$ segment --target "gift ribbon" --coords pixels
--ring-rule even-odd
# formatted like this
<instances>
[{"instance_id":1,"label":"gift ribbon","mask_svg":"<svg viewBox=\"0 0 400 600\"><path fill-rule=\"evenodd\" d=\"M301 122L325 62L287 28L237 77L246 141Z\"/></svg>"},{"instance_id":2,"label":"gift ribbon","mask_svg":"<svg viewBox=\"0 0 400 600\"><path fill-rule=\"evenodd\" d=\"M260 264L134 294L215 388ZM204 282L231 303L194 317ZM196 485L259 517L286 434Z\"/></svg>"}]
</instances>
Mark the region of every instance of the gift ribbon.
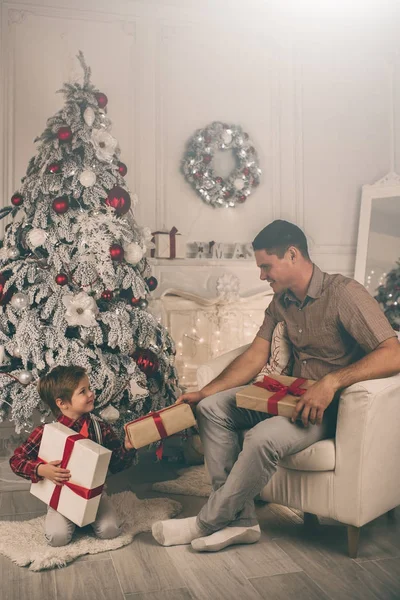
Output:
<instances>
[{"instance_id":1,"label":"gift ribbon","mask_svg":"<svg viewBox=\"0 0 400 600\"><path fill-rule=\"evenodd\" d=\"M170 254L169 258L174 259L172 258L176 258L176 235L178 231L176 227L174 225L170 231L168 235L169 235L170 241ZM152 242L155 243L155 237L153 237L157 234L165 234L169 232L159 231L154 231L156 232L152 232ZM151 249L151 257L155 257L155 248Z\"/></svg>"},{"instance_id":2,"label":"gift ribbon","mask_svg":"<svg viewBox=\"0 0 400 600\"><path fill-rule=\"evenodd\" d=\"M86 421L85 421L79 433L67 437L61 462L60 467L61 468L65 469L69 462L75 443L82 439L87 439L89 436L88 425ZM88 500L101 494L104 486L103 484L95 488L89 489L66 481L63 485L65 485L80 497ZM49 506L55 510L57 510L62 489L62 485L55 485L49 504ZM38 457L38 459L41 463L48 464L44 460Z\"/></svg>"},{"instance_id":3,"label":"gift ribbon","mask_svg":"<svg viewBox=\"0 0 400 600\"><path fill-rule=\"evenodd\" d=\"M277 380L267 376L264 376L263 380L254 384L255 386L260 387L272 392L276 392L267 400L267 405L268 413L272 415L278 415L278 402L288 394L298 397L304 394L307 390L301 387L307 380L303 378L297 378L290 386L286 386Z\"/></svg>"}]
</instances>

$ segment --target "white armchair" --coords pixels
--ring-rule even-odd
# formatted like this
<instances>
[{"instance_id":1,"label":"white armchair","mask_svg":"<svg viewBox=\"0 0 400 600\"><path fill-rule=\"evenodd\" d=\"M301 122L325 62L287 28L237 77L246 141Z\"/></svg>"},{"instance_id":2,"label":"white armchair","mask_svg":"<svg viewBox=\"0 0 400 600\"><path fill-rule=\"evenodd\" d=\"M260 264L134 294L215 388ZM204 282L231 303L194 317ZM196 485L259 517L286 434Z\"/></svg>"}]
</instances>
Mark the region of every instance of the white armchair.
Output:
<instances>
[{"instance_id":1,"label":"white armchair","mask_svg":"<svg viewBox=\"0 0 400 600\"><path fill-rule=\"evenodd\" d=\"M331 518L347 525L349 555L353 558L357 557L360 528L365 524L400 505L400 374L389 378L361 382L353 385L343 391L340 398L337 423L336 438L319 441L302 451L284 458L279 464L277 472L259 494L263 500L298 509L305 513L305 524L315 521L314 515ZM199 387L203 387L223 370L235 358L249 347L243 346L198 367L197 378Z\"/></svg>"}]
</instances>

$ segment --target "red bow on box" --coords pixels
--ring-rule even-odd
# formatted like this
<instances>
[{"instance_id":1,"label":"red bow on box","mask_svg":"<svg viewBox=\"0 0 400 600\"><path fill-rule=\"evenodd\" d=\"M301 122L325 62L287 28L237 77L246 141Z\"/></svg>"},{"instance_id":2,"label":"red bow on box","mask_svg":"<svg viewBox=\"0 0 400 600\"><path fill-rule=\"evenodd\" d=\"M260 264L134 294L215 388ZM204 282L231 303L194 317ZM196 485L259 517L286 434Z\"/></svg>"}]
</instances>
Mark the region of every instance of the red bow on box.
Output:
<instances>
[{"instance_id":1,"label":"red bow on box","mask_svg":"<svg viewBox=\"0 0 400 600\"><path fill-rule=\"evenodd\" d=\"M170 257L168 258L176 258L176 235L178 231L176 227L172 227L172 228L169 233L164 231L158 231L152 232L152 235L155 236L157 234L168 234L170 238ZM151 257L155 257L155 248L151 249ZM155 243L155 238L154 236L151 242Z\"/></svg>"},{"instance_id":2,"label":"red bow on box","mask_svg":"<svg viewBox=\"0 0 400 600\"><path fill-rule=\"evenodd\" d=\"M267 400L268 413L272 415L278 415L278 402L288 394L299 397L307 391L305 388L300 388L307 379L301 378L297 378L290 386L286 386L277 380L267 376L264 376L263 381L255 383L254 385L275 393Z\"/></svg>"},{"instance_id":3,"label":"red bow on box","mask_svg":"<svg viewBox=\"0 0 400 600\"><path fill-rule=\"evenodd\" d=\"M135 422L138 422L148 418L152 418L153 419L161 439L157 444L156 455L159 461L162 459L163 451L163 447L162 440L169 436L165 428L159 413L174 407L174 405L172 405L160 411L151 412L146 415L135 420Z\"/></svg>"},{"instance_id":4,"label":"red bow on box","mask_svg":"<svg viewBox=\"0 0 400 600\"><path fill-rule=\"evenodd\" d=\"M80 433L68 436L65 444L64 451L60 467L61 468L65 469L67 466L73 450L75 443L79 440L88 438L88 426L86 420L81 429ZM66 481L63 485L66 486L79 496L87 500L95 497L101 494L104 486L104 484L93 489L89 489ZM55 510L57 510L62 489L62 485L55 485L49 504L49 506ZM47 463L38 456L38 460L45 464Z\"/></svg>"}]
</instances>

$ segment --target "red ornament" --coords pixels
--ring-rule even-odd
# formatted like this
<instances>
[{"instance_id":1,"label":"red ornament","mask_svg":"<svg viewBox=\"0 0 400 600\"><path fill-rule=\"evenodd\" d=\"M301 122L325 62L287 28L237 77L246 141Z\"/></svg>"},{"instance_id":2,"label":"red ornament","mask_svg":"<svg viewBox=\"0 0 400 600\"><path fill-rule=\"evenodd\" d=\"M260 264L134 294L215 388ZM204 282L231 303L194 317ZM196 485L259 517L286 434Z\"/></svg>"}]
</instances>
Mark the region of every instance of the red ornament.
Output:
<instances>
[{"instance_id":1,"label":"red ornament","mask_svg":"<svg viewBox=\"0 0 400 600\"><path fill-rule=\"evenodd\" d=\"M68 282L68 278L66 274L62 273L59 273L55 278L56 283L61 286L66 285Z\"/></svg>"},{"instance_id":2,"label":"red ornament","mask_svg":"<svg viewBox=\"0 0 400 600\"><path fill-rule=\"evenodd\" d=\"M206 135L204 139L205 139L205 141L207 144L211 142L212 141L212 137L210 135Z\"/></svg>"},{"instance_id":3,"label":"red ornament","mask_svg":"<svg viewBox=\"0 0 400 600\"><path fill-rule=\"evenodd\" d=\"M71 140L72 138L72 132L70 128L71 127L65 126L60 128L59 128L57 132L57 138L58 138L60 142L67 142Z\"/></svg>"},{"instance_id":4,"label":"red ornament","mask_svg":"<svg viewBox=\"0 0 400 600\"><path fill-rule=\"evenodd\" d=\"M21 206L23 203L23 197L21 194L17 193L15 193L12 197L11 199L11 203L16 207Z\"/></svg>"},{"instance_id":5,"label":"red ornament","mask_svg":"<svg viewBox=\"0 0 400 600\"><path fill-rule=\"evenodd\" d=\"M229 198L231 195L231 191L227 190L228 191L225 191L223 195L224 195L225 198Z\"/></svg>"},{"instance_id":6,"label":"red ornament","mask_svg":"<svg viewBox=\"0 0 400 600\"><path fill-rule=\"evenodd\" d=\"M153 276L152 276L145 280L148 286L150 291L154 291L157 287L158 286L158 282L156 278Z\"/></svg>"},{"instance_id":7,"label":"red ornament","mask_svg":"<svg viewBox=\"0 0 400 600\"><path fill-rule=\"evenodd\" d=\"M109 290L104 290L101 295L101 298L106 301L111 301L113 298L113 291Z\"/></svg>"},{"instance_id":8,"label":"red ornament","mask_svg":"<svg viewBox=\"0 0 400 600\"><path fill-rule=\"evenodd\" d=\"M109 193L105 203L115 209L115 211L118 215L122 215L128 212L131 206L131 201L130 196L127 191L119 186L115 186Z\"/></svg>"},{"instance_id":9,"label":"red ornament","mask_svg":"<svg viewBox=\"0 0 400 600\"><path fill-rule=\"evenodd\" d=\"M69 199L66 197L60 197L53 200L52 207L54 211L58 214L62 214L66 213L69 209Z\"/></svg>"},{"instance_id":10,"label":"red ornament","mask_svg":"<svg viewBox=\"0 0 400 600\"><path fill-rule=\"evenodd\" d=\"M118 165L118 171L120 175L124 177L127 173L128 170L126 165L123 162L119 162Z\"/></svg>"},{"instance_id":11,"label":"red ornament","mask_svg":"<svg viewBox=\"0 0 400 600\"><path fill-rule=\"evenodd\" d=\"M194 178L198 180L202 179L203 177L203 173L201 172L197 172L194 174Z\"/></svg>"},{"instance_id":12,"label":"red ornament","mask_svg":"<svg viewBox=\"0 0 400 600\"><path fill-rule=\"evenodd\" d=\"M237 198L237 202L241 203L245 202L246 198L246 196L245 195L241 195Z\"/></svg>"},{"instance_id":13,"label":"red ornament","mask_svg":"<svg viewBox=\"0 0 400 600\"><path fill-rule=\"evenodd\" d=\"M249 167L248 169L247 167L243 169L243 174L246 176L248 176L250 172Z\"/></svg>"},{"instance_id":14,"label":"red ornament","mask_svg":"<svg viewBox=\"0 0 400 600\"><path fill-rule=\"evenodd\" d=\"M124 250L119 244L115 243L113 244L112 244L109 250L112 260L117 261L122 261L124 257Z\"/></svg>"},{"instance_id":15,"label":"red ornament","mask_svg":"<svg viewBox=\"0 0 400 600\"><path fill-rule=\"evenodd\" d=\"M217 179L215 179L218 184L220 184L224 181L223 180L219 175L218 177L215 178Z\"/></svg>"},{"instance_id":16,"label":"red ornament","mask_svg":"<svg viewBox=\"0 0 400 600\"><path fill-rule=\"evenodd\" d=\"M106 106L108 102L108 100L107 96L103 93L99 92L100 93L96 93L95 95L99 108L104 109Z\"/></svg>"},{"instance_id":17,"label":"red ornament","mask_svg":"<svg viewBox=\"0 0 400 600\"><path fill-rule=\"evenodd\" d=\"M47 167L46 171L50 173L55 174L59 173L61 169L61 167L60 163L52 163Z\"/></svg>"},{"instance_id":18,"label":"red ornament","mask_svg":"<svg viewBox=\"0 0 400 600\"><path fill-rule=\"evenodd\" d=\"M141 300L141 298L132 297L130 301L132 306L138 306Z\"/></svg>"},{"instance_id":19,"label":"red ornament","mask_svg":"<svg viewBox=\"0 0 400 600\"><path fill-rule=\"evenodd\" d=\"M203 162L207 164L211 162L212 158L210 155L203 155Z\"/></svg>"},{"instance_id":20,"label":"red ornament","mask_svg":"<svg viewBox=\"0 0 400 600\"><path fill-rule=\"evenodd\" d=\"M133 359L134 359L138 367L147 377L151 377L153 375L157 372L159 367L159 363L157 357L149 350L142 349L136 351L133 355Z\"/></svg>"}]
</instances>

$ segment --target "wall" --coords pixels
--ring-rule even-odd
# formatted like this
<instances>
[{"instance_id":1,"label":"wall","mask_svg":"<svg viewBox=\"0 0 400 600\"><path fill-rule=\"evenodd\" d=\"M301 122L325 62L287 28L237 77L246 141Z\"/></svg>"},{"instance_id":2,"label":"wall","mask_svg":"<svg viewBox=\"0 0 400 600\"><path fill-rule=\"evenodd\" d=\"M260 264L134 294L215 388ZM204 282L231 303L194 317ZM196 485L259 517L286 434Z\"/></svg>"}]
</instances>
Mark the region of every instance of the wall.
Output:
<instances>
[{"instance_id":1,"label":"wall","mask_svg":"<svg viewBox=\"0 0 400 600\"><path fill-rule=\"evenodd\" d=\"M81 48L92 68L94 83L109 96L109 116L129 170L127 181L140 198L137 219L155 229L175 225L193 241L249 242L262 226L278 216L298 223L310 238L312 257L324 269L353 275L358 223L361 184L374 182L391 169L399 170L399 70L395 32L400 19L394 12L395 3L370 3L359 12L340 0L330 12L319 11L321 3L304 0L302 12L295 13L298 3L272 3L250 0L245 4L223 0L201 3L189 0L95 2L88 0L48 0L46 6L29 0L1 3L2 146L0 159L2 203L7 205L34 151L33 138L42 132L47 118L62 106L62 98L55 93L66 79L81 76L75 56ZM180 174L179 166L185 143L192 133L215 119L242 125L252 138L259 154L263 173L262 183L246 203L234 210L214 209L204 205Z\"/></svg>"}]
</instances>

